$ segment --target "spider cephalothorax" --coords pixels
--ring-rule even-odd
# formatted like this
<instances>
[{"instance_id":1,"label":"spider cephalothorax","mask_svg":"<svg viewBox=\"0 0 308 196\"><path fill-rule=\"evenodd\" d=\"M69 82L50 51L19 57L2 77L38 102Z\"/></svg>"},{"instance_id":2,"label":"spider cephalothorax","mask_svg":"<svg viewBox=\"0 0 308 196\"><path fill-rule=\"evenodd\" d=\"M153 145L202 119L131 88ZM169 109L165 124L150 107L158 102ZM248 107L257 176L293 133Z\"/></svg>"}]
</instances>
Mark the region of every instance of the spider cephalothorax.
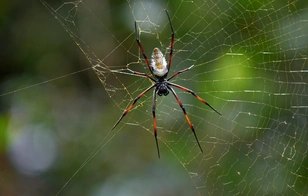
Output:
<instances>
[{"instance_id":1,"label":"spider cephalothorax","mask_svg":"<svg viewBox=\"0 0 308 196\"><path fill-rule=\"evenodd\" d=\"M150 64L148 59L139 40L138 36L137 25L135 21L136 40L140 50L152 75L154 78L145 73L138 72L130 70L133 74L141 76L146 77L153 81L154 83L135 98L132 104L124 111L122 115L112 128L111 131L117 126L122 119L132 108L136 102L150 90L154 87L153 97L153 101L152 110L154 125L153 125L156 144L158 155L160 158L160 153L157 138L157 131L155 111L156 109L156 95L163 96L167 96L170 90L171 91L182 110L187 121L194 135L201 152L203 152L200 144L194 129L194 127L190 120L182 103L173 89L172 86L184 91L190 93L200 101L208 106L217 113L221 115L218 111L213 108L210 104L203 99L197 95L191 90L187 88L174 83L168 81L182 73L186 72L193 67L193 65L185 69L181 70L177 72L167 79L168 72L169 72L172 59L173 52L174 38L174 32L170 18L167 9L166 12L171 30L171 38L169 58L168 64L162 52L158 48L154 48L152 55L151 64Z\"/></svg>"},{"instance_id":2,"label":"spider cephalothorax","mask_svg":"<svg viewBox=\"0 0 308 196\"><path fill-rule=\"evenodd\" d=\"M157 90L157 94L160 96L165 95L163 96L167 96L169 93L168 86L168 82L166 80L162 81L162 82L158 80L156 83L157 83L157 88L156 86Z\"/></svg>"}]
</instances>

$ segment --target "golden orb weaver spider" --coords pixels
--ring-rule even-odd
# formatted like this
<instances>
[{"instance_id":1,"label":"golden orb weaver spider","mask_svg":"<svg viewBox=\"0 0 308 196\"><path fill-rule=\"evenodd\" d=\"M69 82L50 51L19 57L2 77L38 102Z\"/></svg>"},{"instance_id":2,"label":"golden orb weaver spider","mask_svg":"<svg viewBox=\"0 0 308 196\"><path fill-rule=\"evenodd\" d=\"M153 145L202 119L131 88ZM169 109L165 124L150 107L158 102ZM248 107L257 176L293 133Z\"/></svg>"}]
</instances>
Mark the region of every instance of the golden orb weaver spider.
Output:
<instances>
[{"instance_id":1,"label":"golden orb weaver spider","mask_svg":"<svg viewBox=\"0 0 308 196\"><path fill-rule=\"evenodd\" d=\"M186 72L191 69L193 65L185 69L181 70L177 72L167 79L167 76L170 69L172 58L173 53L174 37L174 32L170 18L167 10L165 10L167 15L171 31L171 38L169 58L168 64L165 58L160 49L154 48L152 54L151 65L148 59L140 42L138 37L137 24L135 20L136 41L149 69L151 73L154 78L145 73L138 72L128 69L131 72L136 75L146 77L155 83L149 87L141 93L135 98L130 106L124 111L122 115L112 128L111 131L118 125L123 118L132 108L138 100L142 97L150 90L155 87L153 94L153 98L152 111L153 119L154 135L159 158L160 158L160 154L157 137L157 131L155 111L156 109L156 94L161 95L167 96L170 90L175 98L178 104L181 108L193 134L202 153L203 151L200 144L194 129L194 127L190 120L182 103L178 97L172 86L192 94L196 98L200 101L208 106L214 111L220 115L221 115L217 110L213 108L210 104L203 99L197 95L191 90L187 88L174 83L168 81L182 73Z\"/></svg>"}]
</instances>

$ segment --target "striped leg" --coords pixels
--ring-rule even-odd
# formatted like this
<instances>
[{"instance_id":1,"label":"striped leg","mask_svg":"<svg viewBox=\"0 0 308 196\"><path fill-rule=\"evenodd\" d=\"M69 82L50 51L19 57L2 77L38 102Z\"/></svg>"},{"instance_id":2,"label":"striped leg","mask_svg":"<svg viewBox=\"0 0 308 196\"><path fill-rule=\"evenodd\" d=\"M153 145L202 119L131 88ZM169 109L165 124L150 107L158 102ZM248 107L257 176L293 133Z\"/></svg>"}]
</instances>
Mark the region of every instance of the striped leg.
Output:
<instances>
[{"instance_id":1,"label":"striped leg","mask_svg":"<svg viewBox=\"0 0 308 196\"><path fill-rule=\"evenodd\" d=\"M200 149L203 154L203 151L200 144L194 129L193 125L190 120L183 105L175 92L172 87L167 86L168 88L172 93L177 101L179 105L183 111L185 117L194 135Z\"/></svg>"},{"instance_id":2,"label":"striped leg","mask_svg":"<svg viewBox=\"0 0 308 196\"><path fill-rule=\"evenodd\" d=\"M154 135L156 143L156 145L158 153L158 157L160 158L160 153L158 144L157 135L157 130L156 117L155 113L156 107L156 100L157 88L156 88L153 93L153 102L152 109L153 119Z\"/></svg>"},{"instance_id":3,"label":"striped leg","mask_svg":"<svg viewBox=\"0 0 308 196\"><path fill-rule=\"evenodd\" d=\"M148 75L148 74L135 71L134 71L130 69L126 69L131 72L135 75L139 75L140 76L146 77L154 82L156 82L153 78Z\"/></svg>"},{"instance_id":4,"label":"striped leg","mask_svg":"<svg viewBox=\"0 0 308 196\"><path fill-rule=\"evenodd\" d=\"M137 101L143 96L151 89L157 85L155 84L154 84L148 88L136 97L131 105L124 111L122 115L112 128L111 131L116 127L123 118L132 108Z\"/></svg>"},{"instance_id":5,"label":"striped leg","mask_svg":"<svg viewBox=\"0 0 308 196\"><path fill-rule=\"evenodd\" d=\"M149 61L140 42L139 39L138 35L137 24L135 20L135 27L136 37L136 41L138 45L140 50L142 53L148 67L148 68L152 74L153 74L152 70L150 66Z\"/></svg>"},{"instance_id":6,"label":"striped leg","mask_svg":"<svg viewBox=\"0 0 308 196\"><path fill-rule=\"evenodd\" d=\"M177 72L173 75L166 80L168 81L182 73L184 73L191 69L194 65L191 66L185 69L181 70Z\"/></svg>"},{"instance_id":7,"label":"striped leg","mask_svg":"<svg viewBox=\"0 0 308 196\"><path fill-rule=\"evenodd\" d=\"M174 32L170 18L170 17L167 10L165 10L167 15L171 31L171 37L170 48L169 59L167 67L168 65L168 72L170 69L171 63L173 55L174 38Z\"/></svg>"},{"instance_id":8,"label":"striped leg","mask_svg":"<svg viewBox=\"0 0 308 196\"><path fill-rule=\"evenodd\" d=\"M221 115L221 113L220 113L215 109L207 102L203 99L197 95L191 90L185 87L172 83L168 82L168 84L178 88L182 90L192 94L194 96L200 101L208 106L214 111L218 114Z\"/></svg>"}]
</instances>

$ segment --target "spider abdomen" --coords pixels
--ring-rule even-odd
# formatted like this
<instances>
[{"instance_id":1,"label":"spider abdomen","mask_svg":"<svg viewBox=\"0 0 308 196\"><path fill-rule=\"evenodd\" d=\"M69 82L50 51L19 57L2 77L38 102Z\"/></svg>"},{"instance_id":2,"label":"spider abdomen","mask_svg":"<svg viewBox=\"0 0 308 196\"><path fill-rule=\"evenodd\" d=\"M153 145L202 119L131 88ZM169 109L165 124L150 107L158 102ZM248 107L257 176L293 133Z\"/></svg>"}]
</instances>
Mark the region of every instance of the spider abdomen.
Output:
<instances>
[{"instance_id":1,"label":"spider abdomen","mask_svg":"<svg viewBox=\"0 0 308 196\"><path fill-rule=\"evenodd\" d=\"M167 63L165 58L163 54L158 48L154 48L152 55L151 64L152 71L154 75L154 76L161 77L168 73Z\"/></svg>"}]
</instances>

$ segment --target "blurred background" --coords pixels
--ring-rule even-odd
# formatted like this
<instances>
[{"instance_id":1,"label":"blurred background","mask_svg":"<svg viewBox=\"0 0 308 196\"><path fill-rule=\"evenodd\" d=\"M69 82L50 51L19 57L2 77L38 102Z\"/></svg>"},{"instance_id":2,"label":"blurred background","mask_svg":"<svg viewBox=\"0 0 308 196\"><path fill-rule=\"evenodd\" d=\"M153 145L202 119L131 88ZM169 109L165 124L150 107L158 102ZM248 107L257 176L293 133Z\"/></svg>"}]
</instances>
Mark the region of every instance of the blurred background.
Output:
<instances>
[{"instance_id":1,"label":"blurred background","mask_svg":"<svg viewBox=\"0 0 308 196\"><path fill-rule=\"evenodd\" d=\"M200 1L87 1L16 1L0 2L0 42L2 47L0 65L0 195L218 195L281 195L308 195L307 101L308 3L301 1L254 1L218 2ZM175 33L175 42L171 73L195 65L190 71L180 75L172 81L191 89L222 113L221 117L189 94L175 88L192 121L204 152L200 151L182 112L172 94L166 97L157 97L157 122L161 160L158 156L153 135L152 104L152 91L142 97L114 131L109 131L135 97L152 84L148 79L130 75L127 69L149 73L135 40L134 22L136 21L142 45L149 59L154 47L159 47L168 58L171 34L165 10L168 9Z\"/></svg>"}]
</instances>

